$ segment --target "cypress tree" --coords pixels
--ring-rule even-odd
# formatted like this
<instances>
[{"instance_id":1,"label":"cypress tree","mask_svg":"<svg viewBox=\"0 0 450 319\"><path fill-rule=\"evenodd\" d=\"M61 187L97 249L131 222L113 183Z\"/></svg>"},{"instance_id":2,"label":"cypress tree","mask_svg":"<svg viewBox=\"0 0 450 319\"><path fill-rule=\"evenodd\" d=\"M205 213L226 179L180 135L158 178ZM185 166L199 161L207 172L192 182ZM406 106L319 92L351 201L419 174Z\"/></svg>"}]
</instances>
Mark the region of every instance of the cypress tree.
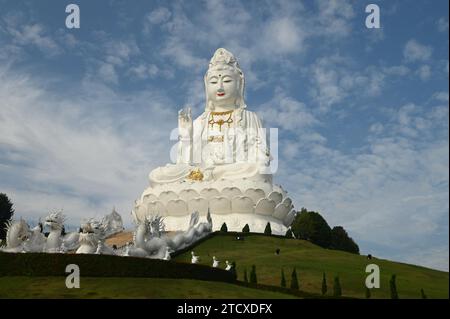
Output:
<instances>
[{"instance_id":1,"label":"cypress tree","mask_svg":"<svg viewBox=\"0 0 450 319\"><path fill-rule=\"evenodd\" d=\"M283 267L281 270L281 287L286 288L286 281Z\"/></svg>"},{"instance_id":2,"label":"cypress tree","mask_svg":"<svg viewBox=\"0 0 450 319\"><path fill-rule=\"evenodd\" d=\"M244 282L248 283L248 281L249 283L247 274L247 270L245 267L244 272Z\"/></svg>"},{"instance_id":3,"label":"cypress tree","mask_svg":"<svg viewBox=\"0 0 450 319\"><path fill-rule=\"evenodd\" d=\"M222 232L228 232L228 229L226 223L223 223L220 230Z\"/></svg>"},{"instance_id":4,"label":"cypress tree","mask_svg":"<svg viewBox=\"0 0 450 319\"><path fill-rule=\"evenodd\" d=\"M425 293L423 287L421 290L421 298L423 299L427 299L427 295Z\"/></svg>"},{"instance_id":5,"label":"cypress tree","mask_svg":"<svg viewBox=\"0 0 450 319\"><path fill-rule=\"evenodd\" d=\"M242 232L245 233L249 233L250 231L249 225L247 224L243 227Z\"/></svg>"},{"instance_id":6,"label":"cypress tree","mask_svg":"<svg viewBox=\"0 0 450 319\"><path fill-rule=\"evenodd\" d=\"M291 279L291 283L290 288L295 290L299 290L299 286L296 270L296 268L295 267L292 273Z\"/></svg>"},{"instance_id":7,"label":"cypress tree","mask_svg":"<svg viewBox=\"0 0 450 319\"><path fill-rule=\"evenodd\" d=\"M285 237L288 238L293 238L292 231L290 228L286 231Z\"/></svg>"},{"instance_id":8,"label":"cypress tree","mask_svg":"<svg viewBox=\"0 0 450 319\"><path fill-rule=\"evenodd\" d=\"M236 264L233 260L232 265L232 266L230 270L230 271L232 274L235 280L237 280L237 275Z\"/></svg>"},{"instance_id":9,"label":"cypress tree","mask_svg":"<svg viewBox=\"0 0 450 319\"><path fill-rule=\"evenodd\" d=\"M326 275L324 271L322 281L322 285L321 292L322 290L322 295L325 295L327 292L327 288Z\"/></svg>"},{"instance_id":10,"label":"cypress tree","mask_svg":"<svg viewBox=\"0 0 450 319\"><path fill-rule=\"evenodd\" d=\"M398 292L397 294L396 280L396 276L395 274L391 276L390 283L390 293L391 299L399 299Z\"/></svg>"},{"instance_id":11,"label":"cypress tree","mask_svg":"<svg viewBox=\"0 0 450 319\"><path fill-rule=\"evenodd\" d=\"M371 293L370 289L366 287L365 295L366 299L370 299L371 297Z\"/></svg>"},{"instance_id":12,"label":"cypress tree","mask_svg":"<svg viewBox=\"0 0 450 319\"><path fill-rule=\"evenodd\" d=\"M257 284L256 265L252 265L252 268L250 274L250 283L253 284Z\"/></svg>"},{"instance_id":13,"label":"cypress tree","mask_svg":"<svg viewBox=\"0 0 450 319\"><path fill-rule=\"evenodd\" d=\"M337 275L334 279L333 294L333 296L338 297L342 296L342 291L340 283L339 278Z\"/></svg>"},{"instance_id":14,"label":"cypress tree","mask_svg":"<svg viewBox=\"0 0 450 319\"><path fill-rule=\"evenodd\" d=\"M0 193L0 240L5 240L6 238L6 228L7 222L11 220L14 213L13 203L10 200L6 194L2 193Z\"/></svg>"},{"instance_id":15,"label":"cypress tree","mask_svg":"<svg viewBox=\"0 0 450 319\"><path fill-rule=\"evenodd\" d=\"M270 235L272 234L270 222L268 222L265 228L264 233L266 235Z\"/></svg>"}]
</instances>

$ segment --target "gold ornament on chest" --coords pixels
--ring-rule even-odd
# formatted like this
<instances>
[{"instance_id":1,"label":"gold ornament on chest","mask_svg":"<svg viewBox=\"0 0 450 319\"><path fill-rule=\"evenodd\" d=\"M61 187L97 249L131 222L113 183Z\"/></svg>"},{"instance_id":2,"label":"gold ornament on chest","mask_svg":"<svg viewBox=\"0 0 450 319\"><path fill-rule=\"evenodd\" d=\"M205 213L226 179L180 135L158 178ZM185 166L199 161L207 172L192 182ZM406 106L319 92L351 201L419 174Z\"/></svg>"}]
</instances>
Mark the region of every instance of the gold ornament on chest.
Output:
<instances>
[{"instance_id":1,"label":"gold ornament on chest","mask_svg":"<svg viewBox=\"0 0 450 319\"><path fill-rule=\"evenodd\" d=\"M219 131L221 131L223 125L228 124L228 128L230 128L232 123L233 123L233 119L232 116L233 110L229 110L231 111L219 112L212 112L211 111L210 116L208 123L212 129L216 123L219 127Z\"/></svg>"}]
</instances>

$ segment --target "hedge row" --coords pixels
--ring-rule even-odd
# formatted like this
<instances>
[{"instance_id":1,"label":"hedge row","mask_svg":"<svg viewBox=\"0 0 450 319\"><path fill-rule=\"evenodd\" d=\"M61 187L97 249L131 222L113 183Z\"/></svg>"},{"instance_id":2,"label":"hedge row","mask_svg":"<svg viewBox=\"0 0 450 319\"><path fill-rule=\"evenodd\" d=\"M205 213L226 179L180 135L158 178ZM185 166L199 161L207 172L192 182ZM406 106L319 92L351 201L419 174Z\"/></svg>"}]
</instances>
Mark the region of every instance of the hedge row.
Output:
<instances>
[{"instance_id":1,"label":"hedge row","mask_svg":"<svg viewBox=\"0 0 450 319\"><path fill-rule=\"evenodd\" d=\"M213 268L205 265L191 264L160 260L141 258L104 255L74 254L21 253L0 253L0 276L67 276L65 269L68 264L77 264L80 268L80 275L88 277L139 277L162 278L194 279L212 281L231 282L235 281L231 273L222 269Z\"/></svg>"}]
</instances>

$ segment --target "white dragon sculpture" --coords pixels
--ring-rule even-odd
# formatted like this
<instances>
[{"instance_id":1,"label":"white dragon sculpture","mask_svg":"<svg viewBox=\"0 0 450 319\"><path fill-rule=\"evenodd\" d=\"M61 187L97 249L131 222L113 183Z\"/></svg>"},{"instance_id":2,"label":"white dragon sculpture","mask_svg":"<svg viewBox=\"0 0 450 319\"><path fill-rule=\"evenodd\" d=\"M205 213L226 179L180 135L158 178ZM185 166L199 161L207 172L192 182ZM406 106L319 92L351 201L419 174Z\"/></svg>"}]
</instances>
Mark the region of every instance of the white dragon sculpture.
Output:
<instances>
[{"instance_id":1,"label":"white dragon sculpture","mask_svg":"<svg viewBox=\"0 0 450 319\"><path fill-rule=\"evenodd\" d=\"M53 212L46 217L44 225L40 221L36 227L30 229L29 225L21 218L18 220L8 222L6 227L7 231L6 238L6 247L1 249L3 252L40 252L57 253L61 252L61 247L64 246L68 250L75 250L78 246L78 233L74 232L62 235L63 229L64 217L61 212ZM49 226L50 232L46 238L43 232L45 226Z\"/></svg>"},{"instance_id":2,"label":"white dragon sculpture","mask_svg":"<svg viewBox=\"0 0 450 319\"><path fill-rule=\"evenodd\" d=\"M71 232L63 235L65 217L60 210L59 212L51 212L45 219L45 226L49 226L50 231L45 243L43 250L43 252L53 253L57 253L61 252L61 247L63 246L65 250L74 250L78 248L79 244L79 232Z\"/></svg>"},{"instance_id":3,"label":"white dragon sculpture","mask_svg":"<svg viewBox=\"0 0 450 319\"><path fill-rule=\"evenodd\" d=\"M6 247L2 248L1 251L8 252L20 252L26 249L24 245L26 241L30 238L31 232L29 227L27 223L21 217L19 220L13 221L9 221L6 225L6 231L7 229L6 238Z\"/></svg>"},{"instance_id":4,"label":"white dragon sculpture","mask_svg":"<svg viewBox=\"0 0 450 319\"><path fill-rule=\"evenodd\" d=\"M76 252L78 254L105 254L114 255L115 253L113 249L108 246L104 243L106 235L105 225L91 218L90 220L83 224L82 223L81 230L82 230L79 234L79 246Z\"/></svg>"},{"instance_id":5,"label":"white dragon sculpture","mask_svg":"<svg viewBox=\"0 0 450 319\"><path fill-rule=\"evenodd\" d=\"M199 223L199 212L194 212L191 216L189 227L186 232L178 233L171 238L167 235L163 234L164 230L164 225L163 218L159 216L149 216L143 221L138 224L133 237L134 245L128 245L124 255L129 256L144 257L170 260L170 251L174 251L179 250L192 244L199 239L209 234L212 230L212 221L210 213L207 214L207 222Z\"/></svg>"}]
</instances>

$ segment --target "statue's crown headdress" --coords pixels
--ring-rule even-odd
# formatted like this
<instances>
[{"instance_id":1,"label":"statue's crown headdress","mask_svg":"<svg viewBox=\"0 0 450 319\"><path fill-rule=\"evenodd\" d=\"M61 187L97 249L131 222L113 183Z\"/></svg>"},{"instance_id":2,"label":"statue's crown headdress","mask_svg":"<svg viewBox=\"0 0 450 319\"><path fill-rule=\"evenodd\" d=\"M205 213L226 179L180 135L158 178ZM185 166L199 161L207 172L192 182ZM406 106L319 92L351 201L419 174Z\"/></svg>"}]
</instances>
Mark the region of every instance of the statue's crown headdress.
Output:
<instances>
[{"instance_id":1,"label":"statue's crown headdress","mask_svg":"<svg viewBox=\"0 0 450 319\"><path fill-rule=\"evenodd\" d=\"M218 48L215 52L209 63L209 68L211 68L220 65L227 65L231 66L240 70L239 64L238 63L236 59L232 53L223 48Z\"/></svg>"}]
</instances>

